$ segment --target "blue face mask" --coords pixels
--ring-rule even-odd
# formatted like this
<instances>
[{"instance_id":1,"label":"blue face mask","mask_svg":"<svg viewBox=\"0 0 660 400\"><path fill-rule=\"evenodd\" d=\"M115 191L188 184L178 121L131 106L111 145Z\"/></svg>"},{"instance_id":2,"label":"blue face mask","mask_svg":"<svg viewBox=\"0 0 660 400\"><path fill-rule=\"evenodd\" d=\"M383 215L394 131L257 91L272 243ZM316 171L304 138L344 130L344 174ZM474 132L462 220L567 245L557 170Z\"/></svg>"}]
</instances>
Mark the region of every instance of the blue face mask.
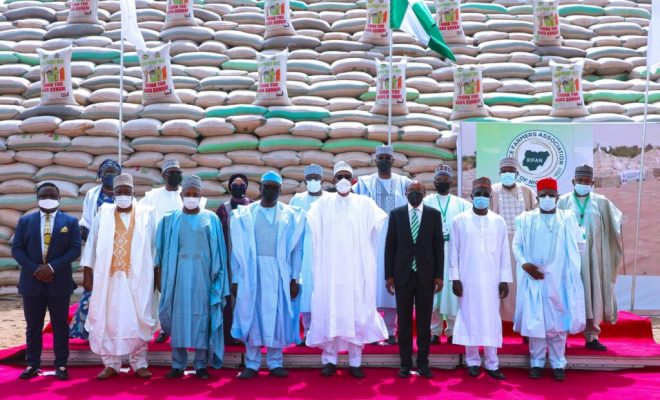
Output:
<instances>
[{"instance_id":1,"label":"blue face mask","mask_svg":"<svg viewBox=\"0 0 660 400\"><path fill-rule=\"evenodd\" d=\"M516 182L516 173L507 172L505 173L501 173L500 175L501 183L505 186L513 186Z\"/></svg>"},{"instance_id":2,"label":"blue face mask","mask_svg":"<svg viewBox=\"0 0 660 400\"><path fill-rule=\"evenodd\" d=\"M592 185L576 184L574 185L575 191L579 196L585 196L591 192L592 190Z\"/></svg>"},{"instance_id":3,"label":"blue face mask","mask_svg":"<svg viewBox=\"0 0 660 400\"><path fill-rule=\"evenodd\" d=\"M102 177L102 184L103 186L112 188L113 186L113 181L115 177L114 175L106 175Z\"/></svg>"},{"instance_id":4,"label":"blue face mask","mask_svg":"<svg viewBox=\"0 0 660 400\"><path fill-rule=\"evenodd\" d=\"M476 196L473 199L473 204L476 209L480 209L481 210L486 209L489 207L490 201L490 197Z\"/></svg>"},{"instance_id":5,"label":"blue face mask","mask_svg":"<svg viewBox=\"0 0 660 400\"><path fill-rule=\"evenodd\" d=\"M549 212L555 209L556 205L556 199L553 197L548 196L544 196L539 198L539 205L540 209L546 212Z\"/></svg>"}]
</instances>

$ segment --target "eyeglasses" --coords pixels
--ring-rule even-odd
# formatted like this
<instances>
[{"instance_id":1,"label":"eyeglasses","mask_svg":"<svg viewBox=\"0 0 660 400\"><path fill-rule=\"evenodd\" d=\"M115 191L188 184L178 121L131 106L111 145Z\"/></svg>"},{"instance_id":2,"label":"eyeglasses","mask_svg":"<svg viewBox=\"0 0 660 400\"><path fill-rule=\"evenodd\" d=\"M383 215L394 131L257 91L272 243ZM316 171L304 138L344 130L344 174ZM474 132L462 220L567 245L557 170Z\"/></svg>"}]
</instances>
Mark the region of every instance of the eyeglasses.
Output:
<instances>
[{"instance_id":1,"label":"eyeglasses","mask_svg":"<svg viewBox=\"0 0 660 400\"><path fill-rule=\"evenodd\" d=\"M338 181L342 180L343 179L347 179L345 180L351 181L352 179L352 175L348 174L344 175L337 174L339 175L335 175L335 179Z\"/></svg>"},{"instance_id":2,"label":"eyeglasses","mask_svg":"<svg viewBox=\"0 0 660 400\"><path fill-rule=\"evenodd\" d=\"M476 197L483 197L490 198L491 196L492 195L488 192L476 191L477 192L473 192L473 196Z\"/></svg>"}]
</instances>

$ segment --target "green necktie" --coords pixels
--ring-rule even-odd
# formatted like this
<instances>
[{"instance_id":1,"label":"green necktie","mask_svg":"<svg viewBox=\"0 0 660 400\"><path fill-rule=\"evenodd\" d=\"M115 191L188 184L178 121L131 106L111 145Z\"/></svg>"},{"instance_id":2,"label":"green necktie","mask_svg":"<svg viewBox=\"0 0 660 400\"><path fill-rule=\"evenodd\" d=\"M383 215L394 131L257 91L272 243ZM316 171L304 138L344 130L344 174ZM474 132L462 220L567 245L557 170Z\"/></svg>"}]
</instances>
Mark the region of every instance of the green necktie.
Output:
<instances>
[{"instance_id":1,"label":"green necktie","mask_svg":"<svg viewBox=\"0 0 660 400\"><path fill-rule=\"evenodd\" d=\"M416 243L419 231L419 220L416 209L412 209L414 210L411 210L411 229L413 242ZM416 261L414 257L413 256L412 269L412 270L416 272L417 270Z\"/></svg>"}]
</instances>

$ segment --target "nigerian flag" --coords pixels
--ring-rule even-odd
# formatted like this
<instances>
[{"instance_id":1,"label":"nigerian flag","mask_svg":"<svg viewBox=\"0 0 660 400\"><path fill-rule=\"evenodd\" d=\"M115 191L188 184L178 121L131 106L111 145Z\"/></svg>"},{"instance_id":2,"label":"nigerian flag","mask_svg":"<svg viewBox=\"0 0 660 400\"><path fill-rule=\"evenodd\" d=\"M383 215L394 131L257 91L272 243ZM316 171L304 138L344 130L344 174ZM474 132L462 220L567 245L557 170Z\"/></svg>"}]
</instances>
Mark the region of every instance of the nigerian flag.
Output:
<instances>
[{"instance_id":1,"label":"nigerian flag","mask_svg":"<svg viewBox=\"0 0 660 400\"><path fill-rule=\"evenodd\" d=\"M434 19L430 11L423 0L391 0L391 9L390 28L395 29L400 29L412 36L419 42L444 57L455 61L456 59L452 51L445 43Z\"/></svg>"}]
</instances>

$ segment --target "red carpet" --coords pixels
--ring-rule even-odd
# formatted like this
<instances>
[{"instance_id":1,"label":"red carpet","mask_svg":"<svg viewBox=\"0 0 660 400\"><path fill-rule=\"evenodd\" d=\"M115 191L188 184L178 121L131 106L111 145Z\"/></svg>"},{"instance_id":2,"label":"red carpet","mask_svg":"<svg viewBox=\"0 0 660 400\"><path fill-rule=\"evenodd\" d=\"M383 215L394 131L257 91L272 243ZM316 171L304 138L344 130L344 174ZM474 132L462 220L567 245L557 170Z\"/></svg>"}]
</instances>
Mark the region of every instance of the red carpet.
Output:
<instances>
[{"instance_id":1,"label":"red carpet","mask_svg":"<svg viewBox=\"0 0 660 400\"><path fill-rule=\"evenodd\" d=\"M465 370L447 371L436 370L432 380L416 377L405 380L396 377L396 369L371 368L366 370L367 378L359 382L342 370L336 377L322 378L317 370L291 370L288 378L271 378L263 371L260 376L249 382L235 380L236 370L211 370L211 379L202 382L193 376L173 381L164 379L167 368L152 368L155 377L146 382L126 373L110 381L100 382L93 379L100 371L99 367L70 367L71 380L63 382L58 381L52 376L42 376L28 382L18 381L19 367L0 366L0 391L4 400L59 399L96 399L115 398L124 400L137 399L199 399L203 398L226 399L419 399L455 398L460 399L596 399L642 399L647 400L660 398L660 370L633 370L613 372L568 371L566 382L554 382L548 372L538 382L528 378L526 369L504 369L507 381L497 382L483 373L478 379L467 376Z\"/></svg>"}]
</instances>

